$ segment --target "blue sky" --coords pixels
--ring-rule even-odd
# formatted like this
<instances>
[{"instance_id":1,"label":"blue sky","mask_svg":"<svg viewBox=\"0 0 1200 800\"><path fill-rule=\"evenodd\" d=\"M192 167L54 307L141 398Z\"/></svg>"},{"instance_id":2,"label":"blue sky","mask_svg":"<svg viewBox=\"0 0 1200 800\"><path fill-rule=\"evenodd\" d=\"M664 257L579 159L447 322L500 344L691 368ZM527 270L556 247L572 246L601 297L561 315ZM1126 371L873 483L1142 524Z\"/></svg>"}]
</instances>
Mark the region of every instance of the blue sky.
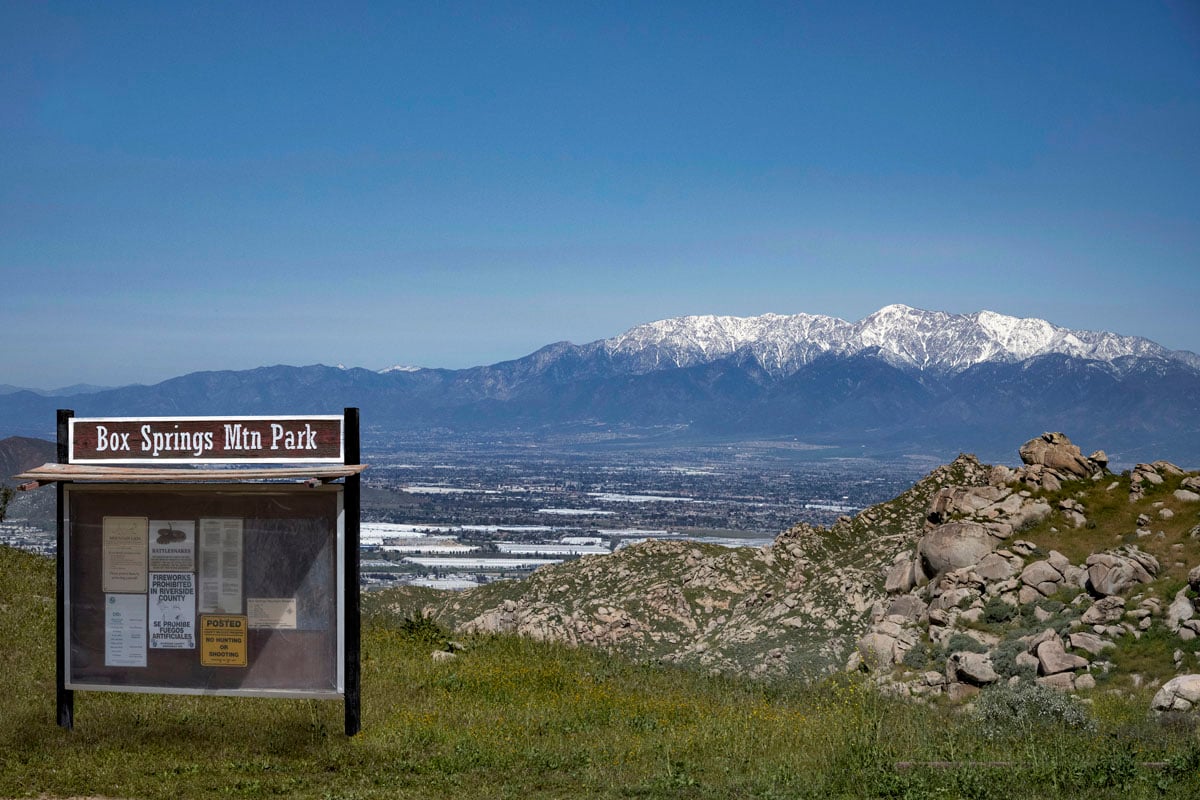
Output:
<instances>
[{"instance_id":1,"label":"blue sky","mask_svg":"<svg viewBox=\"0 0 1200 800\"><path fill-rule=\"evenodd\" d=\"M1200 9L1196 2L702 3L41 3L0 1L0 300L8 346L0 350L0 383L48 388L73 383L148 383L196 370L323 362L379 368L398 363L458 367L518 357L554 340L591 341L650 320L685 314L824 313L855 320L891 302L962 313L982 309L1149 337L1169 347L1200 351Z\"/></svg>"}]
</instances>

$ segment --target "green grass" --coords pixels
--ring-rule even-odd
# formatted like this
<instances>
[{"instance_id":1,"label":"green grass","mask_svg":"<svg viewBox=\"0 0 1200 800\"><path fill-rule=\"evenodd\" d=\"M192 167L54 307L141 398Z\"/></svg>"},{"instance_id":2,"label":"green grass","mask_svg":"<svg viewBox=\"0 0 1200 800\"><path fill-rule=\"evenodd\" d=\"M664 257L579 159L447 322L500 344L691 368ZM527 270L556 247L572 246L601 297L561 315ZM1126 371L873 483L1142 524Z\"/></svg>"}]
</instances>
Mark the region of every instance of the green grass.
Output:
<instances>
[{"instance_id":1,"label":"green grass","mask_svg":"<svg viewBox=\"0 0 1200 800\"><path fill-rule=\"evenodd\" d=\"M1055 493L1035 492L1036 496L1044 497L1055 510L1048 519L1020 533L1019 537L1032 541L1043 551L1058 550L1074 563L1081 563L1089 554L1127 544L1134 544L1155 556L1163 566L1160 576L1182 580L1186 578L1187 568L1200 562L1200 540L1188 537L1187 532L1200 521L1200 504L1179 501L1172 495L1182 481L1181 476L1167 476L1162 485L1144 484L1145 496L1134 504L1128 501L1129 481L1128 473L1117 476L1107 476L1099 481L1070 481ZM1077 529L1067 523L1057 511L1057 502L1065 498L1077 499L1085 506L1088 526ZM1151 518L1148 528L1156 534L1161 531L1165 536L1138 537L1136 519L1142 512ZM1156 515L1161 507L1175 512L1173 519L1163 520ZM1113 481L1119 485L1111 491L1105 490Z\"/></svg>"},{"instance_id":2,"label":"green grass","mask_svg":"<svg viewBox=\"0 0 1200 800\"><path fill-rule=\"evenodd\" d=\"M761 683L630 661L614 655L509 637L468 638L468 650L450 662L433 662L429 652L445 638L425 622L389 628L372 621L363 635L363 732L352 740L343 737L341 703L78 692L75 732L54 726L52 565L48 561L0 547L0 665L6 700L0 707L0 797L99 795L134 798L247 797L353 798L578 797L633 798L822 797L1192 797L1200 787L1200 747L1191 726L1156 722L1147 716L1148 696L1096 699L1094 733L1053 724L986 737L972 717L959 711L886 697L846 675L810 685L796 681ZM897 762L1015 762L1009 767L897 768ZM1142 761L1170 761L1166 770L1140 767Z\"/></svg>"},{"instance_id":3,"label":"green grass","mask_svg":"<svg viewBox=\"0 0 1200 800\"><path fill-rule=\"evenodd\" d=\"M1127 676L1137 673L1144 678L1165 682L1176 675L1172 655L1178 649L1184 653L1184 664L1190 668L1186 671L1200 672L1200 664L1193 655L1200 650L1200 640L1184 641L1162 626L1154 626L1139 637L1127 634L1117 641L1118 647L1107 653L1116 666L1116 674Z\"/></svg>"}]
</instances>

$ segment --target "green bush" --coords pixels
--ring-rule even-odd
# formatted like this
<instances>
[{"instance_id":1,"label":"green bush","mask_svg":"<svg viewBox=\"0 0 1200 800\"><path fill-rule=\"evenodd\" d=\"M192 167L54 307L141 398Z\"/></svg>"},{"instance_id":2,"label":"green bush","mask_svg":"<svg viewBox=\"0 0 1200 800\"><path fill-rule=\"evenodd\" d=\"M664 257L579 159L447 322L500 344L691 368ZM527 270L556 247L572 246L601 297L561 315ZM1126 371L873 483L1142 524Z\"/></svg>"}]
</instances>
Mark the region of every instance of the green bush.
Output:
<instances>
[{"instance_id":1,"label":"green bush","mask_svg":"<svg viewBox=\"0 0 1200 800\"><path fill-rule=\"evenodd\" d=\"M444 647L448 640L449 633L431 617L418 613L411 616L406 616L399 626L400 633L407 638L425 644L435 645Z\"/></svg>"},{"instance_id":2,"label":"green bush","mask_svg":"<svg viewBox=\"0 0 1200 800\"><path fill-rule=\"evenodd\" d=\"M1014 685L1003 683L985 689L977 699L974 713L978 719L980 730L986 738L995 739L1026 736L1034 732L1055 727L1077 731L1094 731L1096 726L1085 706L1070 697L1055 690L1035 683L1022 681Z\"/></svg>"},{"instance_id":3,"label":"green bush","mask_svg":"<svg viewBox=\"0 0 1200 800\"><path fill-rule=\"evenodd\" d=\"M1017 666L1016 657L1021 653L1026 651L1026 644L1016 639L1010 639L1003 642L997 647L992 656L993 667L998 674L1006 678L1016 676L1032 680L1036 675L1036 667L1031 665Z\"/></svg>"},{"instance_id":4,"label":"green bush","mask_svg":"<svg viewBox=\"0 0 1200 800\"><path fill-rule=\"evenodd\" d=\"M1035 603L1036 606L1052 614L1059 614L1066 607L1066 603L1051 597L1052 598L1045 598Z\"/></svg>"},{"instance_id":5,"label":"green bush","mask_svg":"<svg viewBox=\"0 0 1200 800\"><path fill-rule=\"evenodd\" d=\"M988 652L988 648L972 636L962 633L954 633L946 642L944 648L945 652L950 653L960 652L983 653Z\"/></svg>"},{"instance_id":6,"label":"green bush","mask_svg":"<svg viewBox=\"0 0 1200 800\"><path fill-rule=\"evenodd\" d=\"M929 643L921 640L905 653L902 659L903 665L915 670L921 670L928 666L934 655L933 649Z\"/></svg>"},{"instance_id":7,"label":"green bush","mask_svg":"<svg viewBox=\"0 0 1200 800\"><path fill-rule=\"evenodd\" d=\"M998 596L993 596L984 605L982 618L984 622L991 623L1001 623L1006 622L1014 618L1018 611L1017 607L1003 600Z\"/></svg>"}]
</instances>

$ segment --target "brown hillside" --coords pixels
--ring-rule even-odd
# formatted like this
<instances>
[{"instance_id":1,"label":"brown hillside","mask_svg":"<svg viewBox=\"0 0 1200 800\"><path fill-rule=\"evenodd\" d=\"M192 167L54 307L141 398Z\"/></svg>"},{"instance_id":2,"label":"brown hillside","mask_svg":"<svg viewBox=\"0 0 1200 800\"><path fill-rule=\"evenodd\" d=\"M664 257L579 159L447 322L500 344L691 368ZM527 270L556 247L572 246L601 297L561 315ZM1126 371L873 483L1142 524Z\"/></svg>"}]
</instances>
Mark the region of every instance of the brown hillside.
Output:
<instances>
[{"instance_id":1,"label":"brown hillside","mask_svg":"<svg viewBox=\"0 0 1200 800\"><path fill-rule=\"evenodd\" d=\"M35 438L14 436L0 440L0 483L12 483L12 476L45 463L55 461L57 457L57 447L55 443Z\"/></svg>"}]
</instances>

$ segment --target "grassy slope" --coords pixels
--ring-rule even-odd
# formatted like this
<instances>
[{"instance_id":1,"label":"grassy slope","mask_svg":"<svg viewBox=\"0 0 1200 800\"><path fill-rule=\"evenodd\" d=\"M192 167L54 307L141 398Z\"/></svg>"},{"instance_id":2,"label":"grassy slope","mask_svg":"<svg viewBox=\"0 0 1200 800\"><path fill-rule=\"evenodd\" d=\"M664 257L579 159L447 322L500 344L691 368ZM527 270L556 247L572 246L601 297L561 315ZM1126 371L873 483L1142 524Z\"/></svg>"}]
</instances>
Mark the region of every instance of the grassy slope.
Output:
<instances>
[{"instance_id":1,"label":"grassy slope","mask_svg":"<svg viewBox=\"0 0 1200 800\"><path fill-rule=\"evenodd\" d=\"M1097 734L1058 727L1014 728L997 739L985 739L970 716L886 699L845 677L810 686L793 681L757 683L710 677L682 669L641 666L613 655L507 637L475 638L457 659L439 664L429 657L442 635L427 625L387 627L372 623L364 631L364 733L350 741L342 737L340 703L89 693L77 694L77 729L69 734L53 725L53 570L49 561L0 547L0 672L7 701L0 706L0 796L232 797L733 797L1192 797L1200 787L1200 751L1191 727L1156 724L1145 715L1148 698L1096 700ZM1017 760L1019 768L896 769L894 762L940 760ZM1169 760L1166 770L1137 768L1140 760Z\"/></svg>"},{"instance_id":2,"label":"grassy slope","mask_svg":"<svg viewBox=\"0 0 1200 800\"><path fill-rule=\"evenodd\" d=\"M1200 565L1200 539L1190 534L1199 521L1197 503L1182 502L1173 496L1183 477L1167 475L1162 485L1146 487L1145 498L1130 503L1128 473L1098 481L1077 481L1066 483L1060 491L1052 493L1039 492L1056 508L1061 499L1072 498L1084 504L1089 525L1076 529L1056 514L1018 535L1038 546L1039 552L1059 551L1076 564L1082 564L1089 554L1132 544L1153 555L1161 565L1155 581L1126 591L1127 607L1133 609L1142 598L1158 597L1165 612L1177 593L1187 585L1188 569ZM1182 672L1200 672L1200 639L1185 641L1158 624L1138 639L1128 634L1117 641L1118 646L1108 657L1116 664L1113 672L1100 680L1100 690L1128 688L1134 674L1158 684L1177 675L1172 656L1176 648L1185 654ZM1137 536L1139 513L1150 517L1149 536ZM1164 520L1156 514L1162 507L1172 510L1174 517ZM1062 599L1068 600L1079 591L1065 590Z\"/></svg>"}]
</instances>

